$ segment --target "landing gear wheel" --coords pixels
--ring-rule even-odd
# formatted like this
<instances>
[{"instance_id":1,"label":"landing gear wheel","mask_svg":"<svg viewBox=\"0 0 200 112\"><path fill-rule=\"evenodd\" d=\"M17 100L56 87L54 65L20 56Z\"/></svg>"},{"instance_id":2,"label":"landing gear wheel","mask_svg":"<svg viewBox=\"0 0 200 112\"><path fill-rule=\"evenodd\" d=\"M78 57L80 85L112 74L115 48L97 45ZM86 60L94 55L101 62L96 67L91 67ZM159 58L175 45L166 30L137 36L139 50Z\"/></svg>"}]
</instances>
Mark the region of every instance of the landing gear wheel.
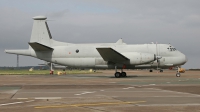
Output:
<instances>
[{"instance_id":1,"label":"landing gear wheel","mask_svg":"<svg viewBox=\"0 0 200 112\"><path fill-rule=\"evenodd\" d=\"M160 72L163 72L163 70L160 70Z\"/></svg>"},{"instance_id":2,"label":"landing gear wheel","mask_svg":"<svg viewBox=\"0 0 200 112\"><path fill-rule=\"evenodd\" d=\"M120 72L116 72L115 75L116 78L120 78L121 75Z\"/></svg>"},{"instance_id":3,"label":"landing gear wheel","mask_svg":"<svg viewBox=\"0 0 200 112\"><path fill-rule=\"evenodd\" d=\"M178 74L177 72L176 77L180 77L181 76L179 72Z\"/></svg>"},{"instance_id":4,"label":"landing gear wheel","mask_svg":"<svg viewBox=\"0 0 200 112\"><path fill-rule=\"evenodd\" d=\"M153 72L153 70L149 70L149 72Z\"/></svg>"},{"instance_id":5,"label":"landing gear wheel","mask_svg":"<svg viewBox=\"0 0 200 112\"><path fill-rule=\"evenodd\" d=\"M126 77L126 72L122 72L121 75L122 77Z\"/></svg>"}]
</instances>

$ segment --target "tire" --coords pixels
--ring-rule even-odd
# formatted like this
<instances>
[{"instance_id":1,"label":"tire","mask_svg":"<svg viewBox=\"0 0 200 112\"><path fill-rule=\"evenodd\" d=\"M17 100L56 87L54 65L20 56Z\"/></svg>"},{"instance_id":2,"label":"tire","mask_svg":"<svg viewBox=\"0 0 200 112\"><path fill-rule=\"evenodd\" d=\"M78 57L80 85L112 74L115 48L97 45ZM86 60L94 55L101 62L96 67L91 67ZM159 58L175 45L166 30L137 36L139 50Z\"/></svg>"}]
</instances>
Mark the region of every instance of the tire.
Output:
<instances>
[{"instance_id":1,"label":"tire","mask_svg":"<svg viewBox=\"0 0 200 112\"><path fill-rule=\"evenodd\" d=\"M153 70L149 70L149 72L153 72Z\"/></svg>"},{"instance_id":2,"label":"tire","mask_svg":"<svg viewBox=\"0 0 200 112\"><path fill-rule=\"evenodd\" d=\"M115 75L116 78L120 78L121 74L120 76L120 72L116 72Z\"/></svg>"},{"instance_id":3,"label":"tire","mask_svg":"<svg viewBox=\"0 0 200 112\"><path fill-rule=\"evenodd\" d=\"M122 72L121 75L122 77L126 77L126 72Z\"/></svg>"},{"instance_id":4,"label":"tire","mask_svg":"<svg viewBox=\"0 0 200 112\"><path fill-rule=\"evenodd\" d=\"M160 72L163 72L163 70L160 70Z\"/></svg>"},{"instance_id":5,"label":"tire","mask_svg":"<svg viewBox=\"0 0 200 112\"><path fill-rule=\"evenodd\" d=\"M178 73L177 72L176 77L180 77L180 73Z\"/></svg>"}]
</instances>

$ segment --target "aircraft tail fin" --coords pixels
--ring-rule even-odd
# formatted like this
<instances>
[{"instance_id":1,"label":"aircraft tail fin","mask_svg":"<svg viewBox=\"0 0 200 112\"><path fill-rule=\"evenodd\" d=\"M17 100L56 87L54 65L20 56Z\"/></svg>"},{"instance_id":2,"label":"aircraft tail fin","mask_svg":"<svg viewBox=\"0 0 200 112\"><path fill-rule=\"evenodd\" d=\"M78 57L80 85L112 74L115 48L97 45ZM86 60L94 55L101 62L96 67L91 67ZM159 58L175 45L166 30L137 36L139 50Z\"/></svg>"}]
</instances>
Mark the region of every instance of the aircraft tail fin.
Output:
<instances>
[{"instance_id":1,"label":"aircraft tail fin","mask_svg":"<svg viewBox=\"0 0 200 112\"><path fill-rule=\"evenodd\" d=\"M52 39L52 38L48 25L46 21L47 17L43 16L35 16L37 17L33 17L34 21L32 29L31 40L30 38L30 43L39 43L46 46L51 47L50 39Z\"/></svg>"},{"instance_id":2,"label":"aircraft tail fin","mask_svg":"<svg viewBox=\"0 0 200 112\"><path fill-rule=\"evenodd\" d=\"M6 53L12 54L16 54L28 56L31 56L31 50L30 50L31 48L36 51L49 51L54 49L51 46L51 41L52 37L47 23L46 20L47 18L44 16L37 16L32 18L34 19L32 30L31 38L29 44L29 49L25 50L5 50Z\"/></svg>"}]
</instances>

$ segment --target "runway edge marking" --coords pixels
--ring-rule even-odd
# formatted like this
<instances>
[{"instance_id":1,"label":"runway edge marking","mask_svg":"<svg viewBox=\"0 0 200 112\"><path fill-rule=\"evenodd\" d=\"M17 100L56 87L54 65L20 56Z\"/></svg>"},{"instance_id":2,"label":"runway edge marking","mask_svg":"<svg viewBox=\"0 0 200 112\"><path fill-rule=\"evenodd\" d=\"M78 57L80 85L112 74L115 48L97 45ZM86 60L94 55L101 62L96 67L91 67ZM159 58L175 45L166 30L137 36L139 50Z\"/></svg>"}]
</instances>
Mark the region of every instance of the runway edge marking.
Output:
<instances>
[{"instance_id":1,"label":"runway edge marking","mask_svg":"<svg viewBox=\"0 0 200 112\"><path fill-rule=\"evenodd\" d=\"M8 103L0 104L0 106L5 106L9 105L20 104L27 103L35 101L36 100L31 100L27 101L21 102L16 102Z\"/></svg>"},{"instance_id":2,"label":"runway edge marking","mask_svg":"<svg viewBox=\"0 0 200 112\"><path fill-rule=\"evenodd\" d=\"M36 97L33 99L62 99L62 97Z\"/></svg>"},{"instance_id":3,"label":"runway edge marking","mask_svg":"<svg viewBox=\"0 0 200 112\"><path fill-rule=\"evenodd\" d=\"M147 89L160 90L162 91L165 92L163 91L167 92L171 92L183 94L196 96L199 97L200 97L200 95L198 94L189 93L185 92L174 91L161 89L153 88L149 88Z\"/></svg>"},{"instance_id":4,"label":"runway edge marking","mask_svg":"<svg viewBox=\"0 0 200 112\"><path fill-rule=\"evenodd\" d=\"M92 103L78 104L63 105L55 105L41 106L37 106L34 108L38 109L53 108L59 108L70 107L74 107L89 106L95 106L108 105L112 105L127 104L135 104L140 103L144 103L147 101L136 101L132 102L110 102L96 103Z\"/></svg>"}]
</instances>

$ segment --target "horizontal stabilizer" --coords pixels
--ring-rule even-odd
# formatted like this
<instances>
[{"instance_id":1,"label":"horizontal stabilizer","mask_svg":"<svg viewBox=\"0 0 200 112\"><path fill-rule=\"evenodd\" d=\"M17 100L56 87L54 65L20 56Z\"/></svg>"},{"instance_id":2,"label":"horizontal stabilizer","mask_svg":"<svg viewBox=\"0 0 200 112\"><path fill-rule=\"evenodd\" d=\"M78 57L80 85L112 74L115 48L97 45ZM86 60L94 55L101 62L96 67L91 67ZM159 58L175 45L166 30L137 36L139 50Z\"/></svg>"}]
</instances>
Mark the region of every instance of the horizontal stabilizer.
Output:
<instances>
[{"instance_id":1,"label":"horizontal stabilizer","mask_svg":"<svg viewBox=\"0 0 200 112\"><path fill-rule=\"evenodd\" d=\"M36 42L32 42L34 43L29 43L30 46L36 51L44 51L55 50L53 48L46 46Z\"/></svg>"},{"instance_id":2,"label":"horizontal stabilizer","mask_svg":"<svg viewBox=\"0 0 200 112\"><path fill-rule=\"evenodd\" d=\"M16 54L20 55L31 56L31 51L29 50L5 50L6 53L11 54Z\"/></svg>"},{"instance_id":3,"label":"horizontal stabilizer","mask_svg":"<svg viewBox=\"0 0 200 112\"><path fill-rule=\"evenodd\" d=\"M116 63L120 63L126 61L130 60L129 59L123 55L111 48L96 48L99 53L105 61L110 61Z\"/></svg>"}]
</instances>

